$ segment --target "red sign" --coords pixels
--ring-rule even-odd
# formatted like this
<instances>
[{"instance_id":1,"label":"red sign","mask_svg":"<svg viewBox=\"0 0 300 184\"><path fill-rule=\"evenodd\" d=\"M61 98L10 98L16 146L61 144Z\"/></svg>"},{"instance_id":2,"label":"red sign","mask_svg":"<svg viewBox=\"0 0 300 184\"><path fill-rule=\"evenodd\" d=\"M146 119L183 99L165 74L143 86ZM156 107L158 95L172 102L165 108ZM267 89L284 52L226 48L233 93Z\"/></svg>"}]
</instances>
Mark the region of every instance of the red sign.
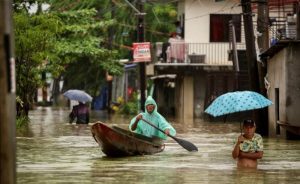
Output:
<instances>
[{"instance_id":1,"label":"red sign","mask_svg":"<svg viewBox=\"0 0 300 184\"><path fill-rule=\"evenodd\" d=\"M147 62L151 61L150 43L151 42L143 42L141 43L133 43L133 56L134 62Z\"/></svg>"}]
</instances>

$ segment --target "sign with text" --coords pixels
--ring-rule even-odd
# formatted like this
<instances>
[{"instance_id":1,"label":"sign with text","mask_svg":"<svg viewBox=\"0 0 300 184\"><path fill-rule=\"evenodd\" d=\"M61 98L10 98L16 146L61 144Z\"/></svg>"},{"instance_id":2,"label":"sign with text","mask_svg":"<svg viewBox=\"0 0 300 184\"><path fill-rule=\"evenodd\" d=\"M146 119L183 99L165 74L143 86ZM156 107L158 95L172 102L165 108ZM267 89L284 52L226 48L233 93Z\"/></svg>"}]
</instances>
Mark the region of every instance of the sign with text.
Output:
<instances>
[{"instance_id":1,"label":"sign with text","mask_svg":"<svg viewBox=\"0 0 300 184\"><path fill-rule=\"evenodd\" d=\"M133 56L134 62L150 62L151 60L150 43L151 42L144 42L140 43L133 43Z\"/></svg>"}]
</instances>

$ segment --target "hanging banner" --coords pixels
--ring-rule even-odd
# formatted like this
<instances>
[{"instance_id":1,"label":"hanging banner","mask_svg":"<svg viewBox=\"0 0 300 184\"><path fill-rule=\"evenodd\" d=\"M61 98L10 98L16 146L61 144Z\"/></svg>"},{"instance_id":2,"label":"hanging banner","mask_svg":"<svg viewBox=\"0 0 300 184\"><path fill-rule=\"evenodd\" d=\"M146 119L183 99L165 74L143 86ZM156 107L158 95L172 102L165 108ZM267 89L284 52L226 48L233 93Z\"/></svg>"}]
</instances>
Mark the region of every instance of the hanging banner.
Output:
<instances>
[{"instance_id":1,"label":"hanging banner","mask_svg":"<svg viewBox=\"0 0 300 184\"><path fill-rule=\"evenodd\" d=\"M144 42L140 43L133 43L133 56L134 62L150 62L151 60L151 59L150 42Z\"/></svg>"}]
</instances>

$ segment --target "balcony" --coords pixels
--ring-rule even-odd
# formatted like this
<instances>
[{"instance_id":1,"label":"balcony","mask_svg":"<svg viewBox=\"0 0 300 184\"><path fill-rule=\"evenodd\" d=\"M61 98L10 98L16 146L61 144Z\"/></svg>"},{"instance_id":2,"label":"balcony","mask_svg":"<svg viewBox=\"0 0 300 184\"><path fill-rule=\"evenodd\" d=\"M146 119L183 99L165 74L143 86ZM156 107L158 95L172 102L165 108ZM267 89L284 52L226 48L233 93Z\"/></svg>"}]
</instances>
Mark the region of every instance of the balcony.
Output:
<instances>
[{"instance_id":1,"label":"balcony","mask_svg":"<svg viewBox=\"0 0 300 184\"><path fill-rule=\"evenodd\" d=\"M298 7L297 1L281 0L269 0L268 3L269 14L268 17L269 20L266 22L262 21L259 30L263 32L263 31L267 30L269 33L270 42L270 46L276 45L275 44L279 41L283 41L285 42L290 41L297 40L297 11L296 11ZM254 13L258 13L258 9L254 8L253 11ZM258 26L258 22L254 22L254 26Z\"/></svg>"},{"instance_id":2,"label":"balcony","mask_svg":"<svg viewBox=\"0 0 300 184\"><path fill-rule=\"evenodd\" d=\"M187 43L183 41L179 41L181 42L169 43L171 44L159 42L155 44L154 49L155 57L154 61L156 66L173 66L171 65L178 66L232 66L233 64L231 54L232 49L229 43ZM237 50L245 50L245 43L237 43Z\"/></svg>"}]
</instances>

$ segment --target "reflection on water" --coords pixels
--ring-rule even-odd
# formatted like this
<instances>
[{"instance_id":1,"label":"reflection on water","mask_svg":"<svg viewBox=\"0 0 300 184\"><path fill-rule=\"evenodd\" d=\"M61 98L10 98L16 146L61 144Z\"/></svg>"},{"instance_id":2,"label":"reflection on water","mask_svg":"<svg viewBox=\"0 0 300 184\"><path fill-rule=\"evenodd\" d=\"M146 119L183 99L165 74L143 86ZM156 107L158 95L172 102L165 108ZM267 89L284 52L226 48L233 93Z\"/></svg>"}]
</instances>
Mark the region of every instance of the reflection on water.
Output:
<instances>
[{"instance_id":1,"label":"reflection on water","mask_svg":"<svg viewBox=\"0 0 300 184\"><path fill-rule=\"evenodd\" d=\"M109 158L104 155L92 137L90 131L91 124L78 126L74 124L68 124L68 109L40 108L30 113L31 122L27 130L18 134L17 143L17 182L22 184L33 183L113 183L160 183L168 184L199 183L260 183L300 183L300 146L299 141L289 141L271 138L264 138L265 152L257 170L236 170L235 161L230 157L234 139L239 135L239 123L218 123L196 122L187 125L183 125L175 120L171 121L178 132L177 136L192 142L199 148L199 152L189 153L171 139L167 140L165 151L154 155L119 158ZM99 121L117 125L124 128L128 126L129 118L116 116L109 117L103 112L98 111L91 114L92 122Z\"/></svg>"}]
</instances>

